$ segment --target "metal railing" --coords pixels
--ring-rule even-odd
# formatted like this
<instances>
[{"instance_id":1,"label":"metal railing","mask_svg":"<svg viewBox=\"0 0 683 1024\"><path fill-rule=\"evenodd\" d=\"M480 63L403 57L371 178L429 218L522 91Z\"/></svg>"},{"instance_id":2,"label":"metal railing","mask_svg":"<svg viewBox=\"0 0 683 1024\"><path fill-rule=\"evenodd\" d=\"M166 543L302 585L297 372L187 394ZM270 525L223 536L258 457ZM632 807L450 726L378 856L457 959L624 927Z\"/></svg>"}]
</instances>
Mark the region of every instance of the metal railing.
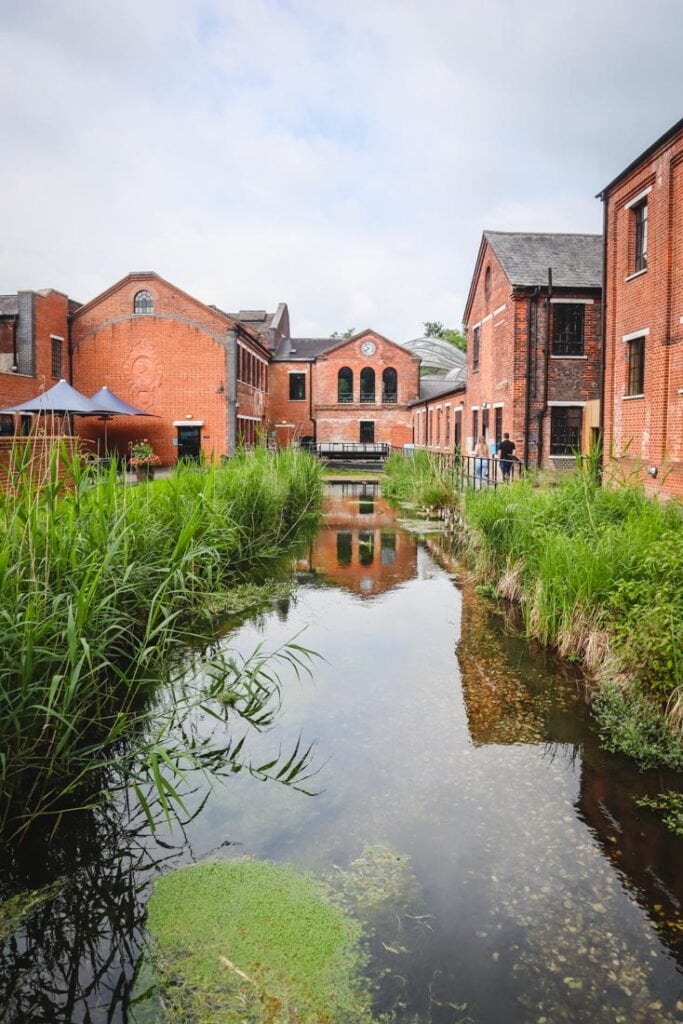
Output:
<instances>
[{"instance_id":1,"label":"metal railing","mask_svg":"<svg viewBox=\"0 0 683 1024\"><path fill-rule=\"evenodd\" d=\"M494 458L433 451L415 445L413 448L393 448L405 457L410 458L415 451L426 451L434 463L439 467L440 471L452 474L458 488L463 490L469 487L476 490L497 486L521 479L524 472L524 464L515 458L511 461Z\"/></svg>"}]
</instances>

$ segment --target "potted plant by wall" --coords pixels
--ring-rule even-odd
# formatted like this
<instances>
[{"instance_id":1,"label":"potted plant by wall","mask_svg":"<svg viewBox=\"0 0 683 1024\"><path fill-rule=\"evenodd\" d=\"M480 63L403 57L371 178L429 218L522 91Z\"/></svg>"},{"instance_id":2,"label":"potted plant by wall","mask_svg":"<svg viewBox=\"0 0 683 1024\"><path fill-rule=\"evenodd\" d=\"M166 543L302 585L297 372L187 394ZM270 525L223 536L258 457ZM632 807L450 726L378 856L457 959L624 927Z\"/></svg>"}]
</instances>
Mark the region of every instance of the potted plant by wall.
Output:
<instances>
[{"instance_id":1,"label":"potted plant by wall","mask_svg":"<svg viewBox=\"0 0 683 1024\"><path fill-rule=\"evenodd\" d=\"M160 460L159 456L155 454L151 445L145 438L141 441L131 442L129 446L130 450L129 465L135 471L138 481L140 482L154 478L154 471L155 467L160 465Z\"/></svg>"}]
</instances>

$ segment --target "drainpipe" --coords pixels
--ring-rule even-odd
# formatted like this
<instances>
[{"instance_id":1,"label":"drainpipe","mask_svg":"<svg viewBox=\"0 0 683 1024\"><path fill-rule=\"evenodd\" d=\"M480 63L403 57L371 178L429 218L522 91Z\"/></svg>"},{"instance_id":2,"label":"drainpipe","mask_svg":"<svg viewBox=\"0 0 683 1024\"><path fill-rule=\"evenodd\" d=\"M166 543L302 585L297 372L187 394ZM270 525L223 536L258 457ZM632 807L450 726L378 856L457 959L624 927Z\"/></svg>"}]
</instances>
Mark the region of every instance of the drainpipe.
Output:
<instances>
[{"instance_id":1,"label":"drainpipe","mask_svg":"<svg viewBox=\"0 0 683 1024\"><path fill-rule=\"evenodd\" d=\"M311 362L309 372L309 418L312 424L313 434L314 440L317 440L317 422L313 415L313 386L314 364L315 363Z\"/></svg>"},{"instance_id":2,"label":"drainpipe","mask_svg":"<svg viewBox=\"0 0 683 1024\"><path fill-rule=\"evenodd\" d=\"M597 466L597 481L601 483L604 466L605 454L603 445L604 437L605 391L606 357L606 320L607 290L606 286L607 276L607 198L604 191L601 195L603 203L603 248L602 271L602 287L601 291L602 297L600 335L600 344L601 348L599 368L599 458Z\"/></svg>"},{"instance_id":3,"label":"drainpipe","mask_svg":"<svg viewBox=\"0 0 683 1024\"><path fill-rule=\"evenodd\" d=\"M237 399L237 330L233 328L226 334L226 371L227 393L226 428L227 453L230 457L235 454L237 439L237 410L238 406Z\"/></svg>"},{"instance_id":4,"label":"drainpipe","mask_svg":"<svg viewBox=\"0 0 683 1024\"><path fill-rule=\"evenodd\" d=\"M542 408L538 415L538 435L537 458L537 468L541 468L543 446L544 422L548 407L548 381L550 346L550 318L551 298L553 290L552 281L552 268L548 268L548 282L546 292L546 331L544 361L544 377L543 400Z\"/></svg>"},{"instance_id":5,"label":"drainpipe","mask_svg":"<svg viewBox=\"0 0 683 1024\"><path fill-rule=\"evenodd\" d=\"M528 470L529 462L529 450L531 403L531 374L532 352L532 323L533 325L533 340L535 346L536 340L537 322L535 305L540 288L536 286L530 295L528 301L528 321L526 376L524 434L524 467Z\"/></svg>"}]
</instances>

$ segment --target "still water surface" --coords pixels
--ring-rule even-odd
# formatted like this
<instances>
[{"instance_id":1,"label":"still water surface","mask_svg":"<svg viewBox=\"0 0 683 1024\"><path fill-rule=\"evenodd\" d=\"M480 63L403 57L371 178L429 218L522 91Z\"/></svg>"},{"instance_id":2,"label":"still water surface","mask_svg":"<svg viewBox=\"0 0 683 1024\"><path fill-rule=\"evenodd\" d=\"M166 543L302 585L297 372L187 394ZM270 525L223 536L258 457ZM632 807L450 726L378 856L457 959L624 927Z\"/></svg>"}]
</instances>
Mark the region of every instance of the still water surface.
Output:
<instances>
[{"instance_id":1,"label":"still water surface","mask_svg":"<svg viewBox=\"0 0 683 1024\"><path fill-rule=\"evenodd\" d=\"M296 560L297 586L291 598L226 636L225 644L246 654L262 641L272 648L294 637L321 655L310 678L285 678L282 712L270 733L250 736L250 753L256 762L291 746L299 736L315 745L315 797L241 774L215 785L200 813L184 828L151 836L140 814L119 805L79 823L69 835L19 856L4 866L3 892L68 875L73 883L6 945L0 964L0 1020L126 1022L134 966L144 934L144 904L154 875L180 863L213 856L251 856L292 862L325 878L345 868L371 846L392 851L410 875L410 906L397 906L380 953L386 979L378 1009L401 1006L401 1020L439 1023L536 1024L563 1022L666 1022L683 1020L683 846L633 800L675 780L635 772L630 765L599 750L577 682L541 651L520 640L495 606L480 597L449 557L441 538L404 530L372 488L349 484L330 492L325 526ZM208 795L203 784L194 796L197 804Z\"/></svg>"}]
</instances>

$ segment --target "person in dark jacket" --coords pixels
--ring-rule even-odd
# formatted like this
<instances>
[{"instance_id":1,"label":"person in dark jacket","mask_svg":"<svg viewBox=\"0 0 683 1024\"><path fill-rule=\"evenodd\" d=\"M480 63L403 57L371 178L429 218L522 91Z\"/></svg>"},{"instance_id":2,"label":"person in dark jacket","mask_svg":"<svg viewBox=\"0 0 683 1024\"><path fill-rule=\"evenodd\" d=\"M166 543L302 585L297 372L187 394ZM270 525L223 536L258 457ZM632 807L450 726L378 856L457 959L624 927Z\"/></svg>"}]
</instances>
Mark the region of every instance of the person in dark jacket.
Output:
<instances>
[{"instance_id":1,"label":"person in dark jacket","mask_svg":"<svg viewBox=\"0 0 683 1024\"><path fill-rule=\"evenodd\" d=\"M516 446L510 439L509 433L505 432L503 436L503 440L498 443L497 447L497 451L502 471L503 481L509 481L514 459L514 453Z\"/></svg>"}]
</instances>

